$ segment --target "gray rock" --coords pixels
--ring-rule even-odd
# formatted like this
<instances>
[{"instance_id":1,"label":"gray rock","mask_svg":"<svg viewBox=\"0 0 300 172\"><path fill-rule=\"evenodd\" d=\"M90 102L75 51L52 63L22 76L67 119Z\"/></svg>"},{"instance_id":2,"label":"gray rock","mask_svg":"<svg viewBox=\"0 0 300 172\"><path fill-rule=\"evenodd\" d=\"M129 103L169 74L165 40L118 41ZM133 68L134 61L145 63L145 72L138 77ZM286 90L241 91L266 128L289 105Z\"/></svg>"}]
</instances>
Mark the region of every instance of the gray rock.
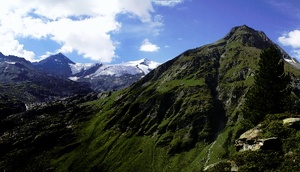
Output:
<instances>
[{"instance_id":1,"label":"gray rock","mask_svg":"<svg viewBox=\"0 0 300 172\"><path fill-rule=\"evenodd\" d=\"M237 151L245 151L249 150L253 151L258 150L277 150L280 146L280 140L276 137L267 138L263 139L259 139L259 134L260 136L261 130L257 127L254 128L249 130L242 134L235 142L235 146Z\"/></svg>"},{"instance_id":2,"label":"gray rock","mask_svg":"<svg viewBox=\"0 0 300 172\"><path fill-rule=\"evenodd\" d=\"M243 140L239 139L235 141L235 146L237 151L245 151L252 150L250 151L263 150L277 150L280 146L280 140L276 137L270 137L272 138L261 139L247 140Z\"/></svg>"}]
</instances>

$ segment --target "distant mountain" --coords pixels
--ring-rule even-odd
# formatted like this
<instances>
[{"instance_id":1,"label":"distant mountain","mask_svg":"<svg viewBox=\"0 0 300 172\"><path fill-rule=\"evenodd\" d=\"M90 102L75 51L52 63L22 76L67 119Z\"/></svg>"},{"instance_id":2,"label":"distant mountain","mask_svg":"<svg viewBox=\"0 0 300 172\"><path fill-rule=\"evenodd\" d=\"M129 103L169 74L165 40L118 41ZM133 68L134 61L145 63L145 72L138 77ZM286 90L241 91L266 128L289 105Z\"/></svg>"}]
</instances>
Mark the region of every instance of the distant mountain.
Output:
<instances>
[{"instance_id":1,"label":"distant mountain","mask_svg":"<svg viewBox=\"0 0 300 172\"><path fill-rule=\"evenodd\" d=\"M69 66L72 72L72 75L68 76L68 78L75 81L79 79L79 78L83 78L90 75L94 74L103 64L99 63L94 63L96 64L90 63L78 63L74 64L70 64Z\"/></svg>"},{"instance_id":2,"label":"distant mountain","mask_svg":"<svg viewBox=\"0 0 300 172\"><path fill-rule=\"evenodd\" d=\"M61 53L58 54L50 56L47 58L38 62L33 63L33 64L36 68L45 72L52 75L61 76L66 78L72 75L72 72L70 68L70 64L76 64L73 62L64 55Z\"/></svg>"},{"instance_id":3,"label":"distant mountain","mask_svg":"<svg viewBox=\"0 0 300 172\"><path fill-rule=\"evenodd\" d=\"M2 65L9 64L14 64L18 63L18 64L23 66L29 69L35 69L35 68L32 64L32 63L28 61L23 58L17 57L18 56L13 56L11 55L7 56L3 55L0 51L0 61Z\"/></svg>"},{"instance_id":4,"label":"distant mountain","mask_svg":"<svg viewBox=\"0 0 300 172\"><path fill-rule=\"evenodd\" d=\"M51 56L41 61L32 63L22 58L14 56L6 56L0 53L0 89L0 96L5 97L5 101L10 97L14 97L22 102L30 103L54 100L79 93L84 93L92 91L92 89L99 92L104 91L117 90L128 86L140 79L160 64L146 59L119 64L107 65L97 63L93 64L85 64L75 63L61 53Z\"/></svg>"},{"instance_id":5,"label":"distant mountain","mask_svg":"<svg viewBox=\"0 0 300 172\"><path fill-rule=\"evenodd\" d=\"M135 75L139 74L143 75L143 76L147 74L152 70L156 68L160 64L156 62L148 60L149 59L142 59L140 60L134 61L130 61L125 63L109 65L101 65L98 69L98 70L91 74L83 76L81 77L86 77L95 79L96 78L99 76L107 75L116 76L120 76L128 74L131 75ZM76 65L74 65L73 69L74 69Z\"/></svg>"},{"instance_id":6,"label":"distant mountain","mask_svg":"<svg viewBox=\"0 0 300 172\"><path fill-rule=\"evenodd\" d=\"M120 64L116 64L110 65L95 63L96 64L90 63L86 64L78 63L73 62L65 56L60 53L59 54L53 55L39 62L33 63L34 67L46 73L57 76L72 80L77 82L81 82L90 83L92 89L99 92L103 91L116 90L126 87L130 85L138 80L160 65L159 63L146 59L142 59L137 61L132 61Z\"/></svg>"},{"instance_id":7,"label":"distant mountain","mask_svg":"<svg viewBox=\"0 0 300 172\"><path fill-rule=\"evenodd\" d=\"M80 82L89 82L92 88L96 91L101 91L118 90L127 87L133 83L140 79L161 64L145 59L140 59L142 60L128 62L119 64L108 65L98 64L70 64L73 74L69 79Z\"/></svg>"},{"instance_id":8,"label":"distant mountain","mask_svg":"<svg viewBox=\"0 0 300 172\"><path fill-rule=\"evenodd\" d=\"M2 54L0 54L0 102L6 102L10 99L18 100L24 103L30 103L43 102L53 100L55 100L66 97L76 94L84 94L88 93L92 91L87 83L80 83L52 75L42 72L36 68L36 66L22 58L17 57L13 56L5 56Z\"/></svg>"}]
</instances>

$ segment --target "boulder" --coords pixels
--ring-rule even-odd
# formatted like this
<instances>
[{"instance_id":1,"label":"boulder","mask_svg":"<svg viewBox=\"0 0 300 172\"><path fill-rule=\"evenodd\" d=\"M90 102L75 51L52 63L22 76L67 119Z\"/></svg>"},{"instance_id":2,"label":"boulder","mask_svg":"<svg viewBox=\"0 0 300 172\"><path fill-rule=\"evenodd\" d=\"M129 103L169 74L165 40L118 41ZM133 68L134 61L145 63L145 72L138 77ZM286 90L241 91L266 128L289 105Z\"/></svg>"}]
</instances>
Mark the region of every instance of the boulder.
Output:
<instances>
[{"instance_id":1,"label":"boulder","mask_svg":"<svg viewBox=\"0 0 300 172\"><path fill-rule=\"evenodd\" d=\"M263 139L245 140L241 140L239 139L235 141L235 146L237 151L245 151L249 150L253 151L260 150L277 150L279 149L281 144L279 139L276 137L272 137L270 138Z\"/></svg>"},{"instance_id":2,"label":"boulder","mask_svg":"<svg viewBox=\"0 0 300 172\"><path fill-rule=\"evenodd\" d=\"M261 130L256 127L254 128L249 130L242 134L235 142L235 146L237 151L242 151L253 150L251 151L260 150L277 150L279 147L280 149L280 141L277 137L273 137L269 138L261 139L258 138L261 132Z\"/></svg>"},{"instance_id":3,"label":"boulder","mask_svg":"<svg viewBox=\"0 0 300 172\"><path fill-rule=\"evenodd\" d=\"M283 119L283 125L290 126L296 128L300 128L300 118L285 118L287 119Z\"/></svg>"},{"instance_id":4,"label":"boulder","mask_svg":"<svg viewBox=\"0 0 300 172\"><path fill-rule=\"evenodd\" d=\"M261 131L261 130L256 127L254 128L249 130L242 134L239 138L240 139L245 140L243 139L250 140L256 139Z\"/></svg>"}]
</instances>

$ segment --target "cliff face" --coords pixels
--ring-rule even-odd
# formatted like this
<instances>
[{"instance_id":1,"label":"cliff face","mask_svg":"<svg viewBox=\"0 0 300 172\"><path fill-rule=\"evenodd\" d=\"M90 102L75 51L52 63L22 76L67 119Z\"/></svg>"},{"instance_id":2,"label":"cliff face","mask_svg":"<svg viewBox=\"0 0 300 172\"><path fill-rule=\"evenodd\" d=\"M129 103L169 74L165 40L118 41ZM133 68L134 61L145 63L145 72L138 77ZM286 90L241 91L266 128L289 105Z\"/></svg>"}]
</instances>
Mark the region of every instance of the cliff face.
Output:
<instances>
[{"instance_id":1,"label":"cliff face","mask_svg":"<svg viewBox=\"0 0 300 172\"><path fill-rule=\"evenodd\" d=\"M253 82L253 78L260 52L264 49L274 44L264 33L245 26L234 27L223 39L214 43L190 50L161 65L134 84L126 89L106 94L99 95L97 100L82 104L78 103L74 112L70 106L65 106L67 114L71 115L79 111L79 116L75 114L74 119L78 119L86 111L87 120L75 124L73 132L74 143L67 142L55 143L52 148L46 151L47 158L35 157L33 162L40 161L42 165L51 169L75 171L91 170L114 171L201 171L207 166L229 156L234 150L233 142L241 134L238 111L242 105L244 95ZM300 76L295 69L287 64L289 70L293 72L295 78ZM286 53L282 53L282 58L289 58ZM34 164L29 164L27 168L34 167Z\"/></svg>"}]
</instances>

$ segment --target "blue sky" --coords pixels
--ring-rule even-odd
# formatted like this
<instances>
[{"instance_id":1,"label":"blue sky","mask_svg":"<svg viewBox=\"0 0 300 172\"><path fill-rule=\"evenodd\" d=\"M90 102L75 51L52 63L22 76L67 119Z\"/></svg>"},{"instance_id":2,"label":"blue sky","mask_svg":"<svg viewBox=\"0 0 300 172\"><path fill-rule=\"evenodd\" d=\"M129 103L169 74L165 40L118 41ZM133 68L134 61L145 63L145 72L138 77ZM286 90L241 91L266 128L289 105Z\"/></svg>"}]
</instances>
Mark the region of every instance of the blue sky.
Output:
<instances>
[{"instance_id":1,"label":"blue sky","mask_svg":"<svg viewBox=\"0 0 300 172\"><path fill-rule=\"evenodd\" d=\"M2 0L0 7L0 50L3 54L20 56L32 61L40 60L52 54L62 52L74 62L83 63L99 62L106 63L118 63L145 58L162 63L175 57L186 50L214 42L223 37L234 27L246 24L250 27L265 32L268 37L283 48L293 57L300 59L300 0L174 0L46 0L42 1L36 0Z\"/></svg>"}]
</instances>

